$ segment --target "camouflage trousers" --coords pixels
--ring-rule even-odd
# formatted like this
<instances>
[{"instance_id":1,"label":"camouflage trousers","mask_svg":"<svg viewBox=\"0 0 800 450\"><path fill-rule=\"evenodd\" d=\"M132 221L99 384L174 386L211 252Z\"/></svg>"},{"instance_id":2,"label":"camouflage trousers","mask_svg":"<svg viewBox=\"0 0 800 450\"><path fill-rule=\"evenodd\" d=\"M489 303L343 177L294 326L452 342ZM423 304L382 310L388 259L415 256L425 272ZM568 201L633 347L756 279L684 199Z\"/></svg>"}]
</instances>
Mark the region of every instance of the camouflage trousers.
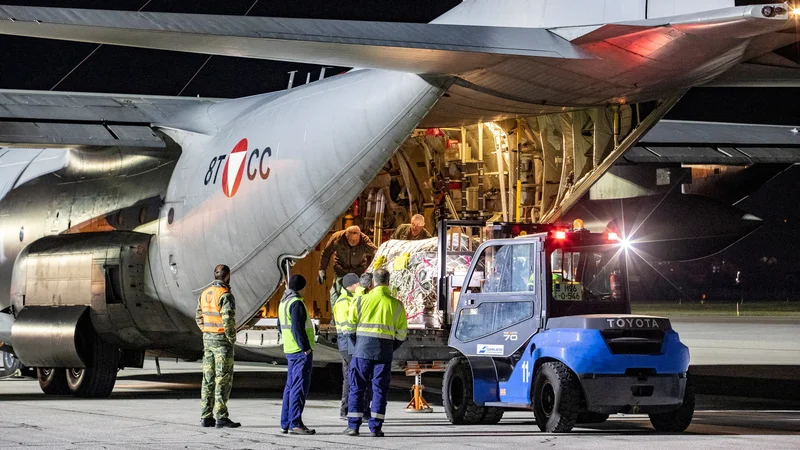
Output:
<instances>
[{"instance_id":1,"label":"camouflage trousers","mask_svg":"<svg viewBox=\"0 0 800 450\"><path fill-rule=\"evenodd\" d=\"M201 389L201 403L202 409L201 418L212 418L212 412L216 419L228 418L227 402L230 396L232 386L234 362L234 348L224 335L214 335L204 334L203 375Z\"/></svg>"}]
</instances>

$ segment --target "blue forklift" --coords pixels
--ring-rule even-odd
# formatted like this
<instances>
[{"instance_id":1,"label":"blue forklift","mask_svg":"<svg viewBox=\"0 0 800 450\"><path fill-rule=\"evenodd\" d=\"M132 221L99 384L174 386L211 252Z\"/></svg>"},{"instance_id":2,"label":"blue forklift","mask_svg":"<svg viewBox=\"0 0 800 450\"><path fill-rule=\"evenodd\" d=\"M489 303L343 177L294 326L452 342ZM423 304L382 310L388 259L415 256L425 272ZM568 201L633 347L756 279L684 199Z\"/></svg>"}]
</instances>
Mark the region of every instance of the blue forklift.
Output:
<instances>
[{"instance_id":1,"label":"blue forklift","mask_svg":"<svg viewBox=\"0 0 800 450\"><path fill-rule=\"evenodd\" d=\"M477 247L461 284L454 287L445 282L438 295L447 297L452 316L448 345L457 352L446 366L442 389L444 409L452 424L493 424L499 422L506 410L532 410L542 432L568 432L577 424L599 423L616 413L647 413L654 428L666 432L684 432L693 418L695 400L693 387L688 377L689 353L666 318L631 315L626 279L629 245L615 233L593 233L574 227L528 224L516 224L499 235L518 237L487 240Z\"/></svg>"}]
</instances>

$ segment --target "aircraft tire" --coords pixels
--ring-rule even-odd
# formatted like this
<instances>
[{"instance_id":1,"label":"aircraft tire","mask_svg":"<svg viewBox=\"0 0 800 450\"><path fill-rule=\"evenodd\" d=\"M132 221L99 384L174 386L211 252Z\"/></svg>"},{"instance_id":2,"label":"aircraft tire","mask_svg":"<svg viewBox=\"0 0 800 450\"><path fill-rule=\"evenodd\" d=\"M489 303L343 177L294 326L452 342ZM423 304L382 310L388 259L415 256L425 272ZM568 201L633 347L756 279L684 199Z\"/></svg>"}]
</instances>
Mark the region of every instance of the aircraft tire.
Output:
<instances>
[{"instance_id":1,"label":"aircraft tire","mask_svg":"<svg viewBox=\"0 0 800 450\"><path fill-rule=\"evenodd\" d=\"M471 425L483 423L486 412L486 408L478 406L473 399L473 383L472 372L466 359L462 357L455 357L448 363L443 380L442 395L444 408L448 419L452 424L461 425Z\"/></svg>"},{"instance_id":2,"label":"aircraft tire","mask_svg":"<svg viewBox=\"0 0 800 450\"><path fill-rule=\"evenodd\" d=\"M532 396L534 413L538 427L544 432L554 432L558 433L571 431L577 421L583 397L582 389L576 375L565 365L559 362L548 362L543 364L536 373Z\"/></svg>"},{"instance_id":3,"label":"aircraft tire","mask_svg":"<svg viewBox=\"0 0 800 450\"><path fill-rule=\"evenodd\" d=\"M687 379L683 402L679 408L671 412L655 414L650 414L649 416L651 423L656 430L662 432L681 432L687 429L692 420L695 406L695 392L691 378Z\"/></svg>"},{"instance_id":4,"label":"aircraft tire","mask_svg":"<svg viewBox=\"0 0 800 450\"><path fill-rule=\"evenodd\" d=\"M76 397L99 398L109 397L115 384L119 365L119 349L95 337L93 345L92 363L90 367L82 368L69 368L65 370L67 384L70 392Z\"/></svg>"},{"instance_id":5,"label":"aircraft tire","mask_svg":"<svg viewBox=\"0 0 800 450\"><path fill-rule=\"evenodd\" d=\"M15 357L15 355L9 352L0 352L0 356L2 356L3 364L3 377L9 377L14 376L19 370L21 374L25 369L25 368L19 360Z\"/></svg>"},{"instance_id":6,"label":"aircraft tire","mask_svg":"<svg viewBox=\"0 0 800 450\"><path fill-rule=\"evenodd\" d=\"M64 395L69 394L70 391L67 384L65 369L59 368L37 368L37 377L41 390L48 395Z\"/></svg>"}]
</instances>

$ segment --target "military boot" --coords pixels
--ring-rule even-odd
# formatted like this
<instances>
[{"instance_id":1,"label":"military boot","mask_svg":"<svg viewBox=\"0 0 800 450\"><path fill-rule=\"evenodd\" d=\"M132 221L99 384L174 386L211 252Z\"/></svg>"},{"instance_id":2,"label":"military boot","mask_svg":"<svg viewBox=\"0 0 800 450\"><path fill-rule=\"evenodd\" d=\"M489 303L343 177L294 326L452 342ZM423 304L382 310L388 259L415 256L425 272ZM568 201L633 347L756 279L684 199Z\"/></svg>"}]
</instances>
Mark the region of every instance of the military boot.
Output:
<instances>
[{"instance_id":1,"label":"military boot","mask_svg":"<svg viewBox=\"0 0 800 450\"><path fill-rule=\"evenodd\" d=\"M216 422L216 428L236 428L241 426L241 423L231 421L229 418L224 418L222 419L217 419Z\"/></svg>"},{"instance_id":2,"label":"military boot","mask_svg":"<svg viewBox=\"0 0 800 450\"><path fill-rule=\"evenodd\" d=\"M211 427L215 426L215 419L213 418L201 418L200 425L201 423L201 427Z\"/></svg>"}]
</instances>

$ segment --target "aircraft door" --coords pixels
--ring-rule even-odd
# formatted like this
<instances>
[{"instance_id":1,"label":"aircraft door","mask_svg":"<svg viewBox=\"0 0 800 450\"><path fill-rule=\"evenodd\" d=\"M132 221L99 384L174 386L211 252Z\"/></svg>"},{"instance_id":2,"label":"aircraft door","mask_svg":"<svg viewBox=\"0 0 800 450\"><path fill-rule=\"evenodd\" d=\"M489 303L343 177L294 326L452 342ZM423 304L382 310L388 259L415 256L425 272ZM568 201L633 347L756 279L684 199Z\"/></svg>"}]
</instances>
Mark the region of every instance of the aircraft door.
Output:
<instances>
[{"instance_id":1,"label":"aircraft door","mask_svg":"<svg viewBox=\"0 0 800 450\"><path fill-rule=\"evenodd\" d=\"M466 277L455 315L454 325L451 330L450 345L467 356L510 356L526 343L537 330L541 313L543 252L543 238L529 239L518 241L489 242L480 248Z\"/></svg>"},{"instance_id":2,"label":"aircraft door","mask_svg":"<svg viewBox=\"0 0 800 450\"><path fill-rule=\"evenodd\" d=\"M164 284L171 294L170 298L180 298L180 291L184 282L185 276L182 272L183 264L181 248L182 222L185 203L184 198L179 198L166 202L162 208L159 224L159 256L161 269L164 277ZM185 288L188 288L188 280Z\"/></svg>"}]
</instances>

